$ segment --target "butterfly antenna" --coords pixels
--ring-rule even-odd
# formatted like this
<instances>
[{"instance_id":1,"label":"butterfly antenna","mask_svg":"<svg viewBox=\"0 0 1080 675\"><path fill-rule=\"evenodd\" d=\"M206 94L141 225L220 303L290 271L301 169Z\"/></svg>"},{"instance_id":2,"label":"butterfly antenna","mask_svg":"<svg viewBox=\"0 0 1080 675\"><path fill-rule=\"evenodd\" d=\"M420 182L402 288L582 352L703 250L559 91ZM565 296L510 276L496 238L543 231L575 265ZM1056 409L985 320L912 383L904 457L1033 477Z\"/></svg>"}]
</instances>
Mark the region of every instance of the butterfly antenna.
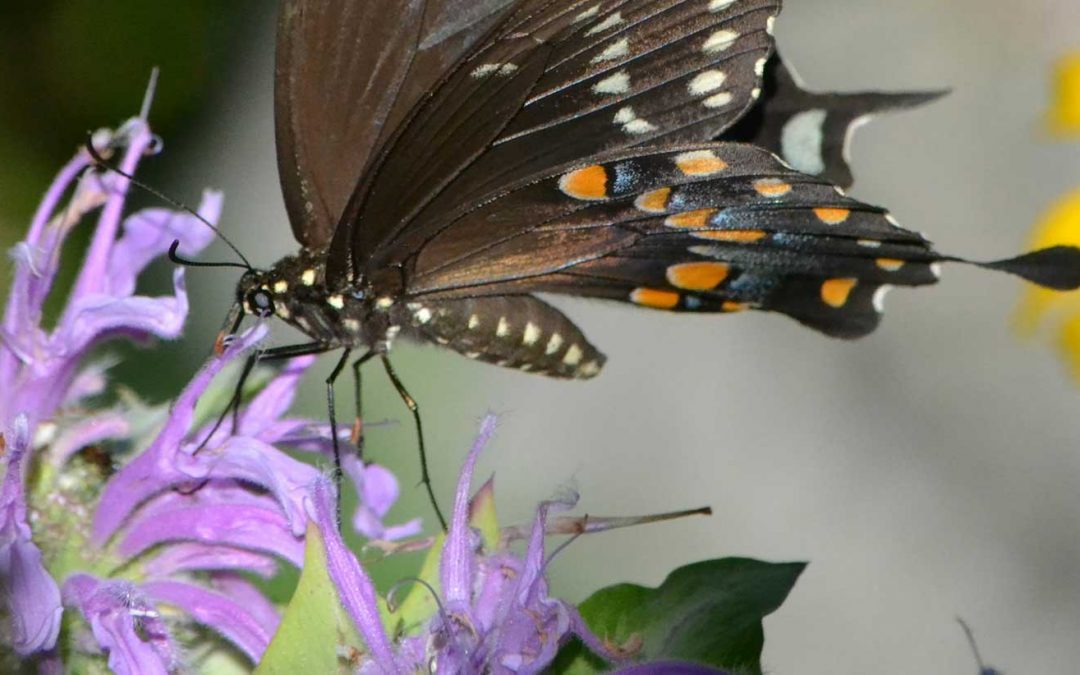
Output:
<instances>
[{"instance_id":1,"label":"butterfly antenna","mask_svg":"<svg viewBox=\"0 0 1080 675\"><path fill-rule=\"evenodd\" d=\"M239 249L221 230L192 208L166 195L159 190L142 182L129 173L110 164L96 149L93 144L92 134L88 134L85 148L97 166L115 173L129 180L132 184L177 209L190 215L210 229L239 257L242 263L201 263L184 259L176 255L175 251L179 245L179 240L175 241L170 249L170 258L174 263L197 267L207 266L212 267L239 267L250 271L254 269L248 260Z\"/></svg>"}]
</instances>

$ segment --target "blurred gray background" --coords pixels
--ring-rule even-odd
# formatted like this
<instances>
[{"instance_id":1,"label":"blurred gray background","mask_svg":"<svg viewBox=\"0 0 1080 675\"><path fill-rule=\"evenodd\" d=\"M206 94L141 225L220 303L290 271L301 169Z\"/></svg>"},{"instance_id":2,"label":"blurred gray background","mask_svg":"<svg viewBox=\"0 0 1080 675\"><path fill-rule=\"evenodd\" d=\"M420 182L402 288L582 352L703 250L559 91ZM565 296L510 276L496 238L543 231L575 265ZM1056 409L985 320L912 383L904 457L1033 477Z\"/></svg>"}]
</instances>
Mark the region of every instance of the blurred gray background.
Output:
<instances>
[{"instance_id":1,"label":"blurred gray background","mask_svg":"<svg viewBox=\"0 0 1080 675\"><path fill-rule=\"evenodd\" d=\"M478 418L489 409L501 414L501 430L481 461L481 476L494 471L503 522L527 521L535 504L568 484L581 491L580 514L633 514L712 505L715 516L579 538L554 561L554 589L575 601L602 585L625 580L654 585L673 567L705 558L733 555L811 563L786 604L766 622L765 665L772 673L975 673L975 663L954 617L961 615L974 627L985 658L1008 673L1076 673L1080 650L1080 394L1046 344L1019 341L1010 323L1021 284L1003 276L952 266L938 287L891 294L885 322L875 335L853 344L825 339L779 316L680 317L593 302L556 300L611 358L602 376L588 383L562 383L473 363L447 352L401 344L395 354L400 374L422 406L438 491L446 502ZM781 50L813 89L955 89L951 96L925 109L881 119L859 132L854 147L855 197L889 207L905 226L926 232L943 250L982 259L1011 255L1024 247L1032 223L1057 195L1080 185L1080 147L1049 142L1042 131L1051 64L1064 50L1080 48L1080 4L1076 0L855 2L840 0L790 0L777 26ZM194 203L202 185L226 190L225 229L253 259L265 265L294 249L279 195L272 132L272 10L250 1L229 18L209 14L227 43L199 79L201 107L185 112L155 169L169 192ZM377 369L371 369L366 397L371 421L389 417L403 423L369 431L371 456L399 468L407 493L400 513L426 506L416 480L415 440L404 409ZM197 317L187 344L156 352L160 367L186 377L203 357L231 297L232 275L192 269L189 284ZM323 361L308 379L305 412L324 416L320 382L332 364ZM192 75L165 67L161 97ZM120 110L136 111L142 89L135 77ZM70 149L85 128L52 128ZM109 80L110 62L97 62L95 78ZM22 225L7 222L6 245ZM219 246L206 259L228 257ZM87 58L64 51L62 61Z\"/></svg>"}]
</instances>

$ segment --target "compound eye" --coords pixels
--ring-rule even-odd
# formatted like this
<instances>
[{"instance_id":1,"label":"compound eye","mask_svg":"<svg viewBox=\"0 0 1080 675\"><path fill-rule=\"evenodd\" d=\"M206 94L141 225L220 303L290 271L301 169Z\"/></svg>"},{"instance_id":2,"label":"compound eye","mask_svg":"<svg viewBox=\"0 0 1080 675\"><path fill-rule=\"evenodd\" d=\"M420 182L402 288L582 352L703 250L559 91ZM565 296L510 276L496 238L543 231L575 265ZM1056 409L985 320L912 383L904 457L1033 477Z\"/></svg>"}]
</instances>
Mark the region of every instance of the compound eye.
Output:
<instances>
[{"instance_id":1,"label":"compound eye","mask_svg":"<svg viewBox=\"0 0 1080 675\"><path fill-rule=\"evenodd\" d=\"M275 312L273 299L270 293L264 289L258 289L251 292L248 297L248 304L251 311L257 316L261 318L266 318Z\"/></svg>"}]
</instances>

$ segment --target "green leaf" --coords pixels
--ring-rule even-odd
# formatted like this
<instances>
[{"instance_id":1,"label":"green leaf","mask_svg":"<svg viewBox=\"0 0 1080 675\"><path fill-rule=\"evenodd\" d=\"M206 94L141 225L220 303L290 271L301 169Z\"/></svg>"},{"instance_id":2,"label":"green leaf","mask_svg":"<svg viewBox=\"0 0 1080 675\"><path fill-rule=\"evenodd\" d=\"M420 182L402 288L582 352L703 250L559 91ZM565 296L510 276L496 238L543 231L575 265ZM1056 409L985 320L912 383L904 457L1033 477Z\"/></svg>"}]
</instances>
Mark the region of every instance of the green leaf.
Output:
<instances>
[{"instance_id":1,"label":"green leaf","mask_svg":"<svg viewBox=\"0 0 1080 675\"><path fill-rule=\"evenodd\" d=\"M297 673L332 673L338 671L337 645L339 637L338 625L339 603L328 572L323 541L319 530L310 523L306 535L304 567L295 591L283 616L279 627L255 672L260 675L285 675Z\"/></svg>"},{"instance_id":2,"label":"green leaf","mask_svg":"<svg viewBox=\"0 0 1080 675\"><path fill-rule=\"evenodd\" d=\"M583 602L578 609L592 631L607 643L624 647L641 647L634 660L645 662L661 659L677 659L709 665L736 673L761 674L760 656L764 642L762 619L780 606L805 567L805 563L767 563L748 559L729 558L692 564L673 571L659 587L654 589L632 584L621 584L602 589ZM580 642L574 642L563 649L551 672L577 675L607 671L606 663L588 652Z\"/></svg>"}]
</instances>

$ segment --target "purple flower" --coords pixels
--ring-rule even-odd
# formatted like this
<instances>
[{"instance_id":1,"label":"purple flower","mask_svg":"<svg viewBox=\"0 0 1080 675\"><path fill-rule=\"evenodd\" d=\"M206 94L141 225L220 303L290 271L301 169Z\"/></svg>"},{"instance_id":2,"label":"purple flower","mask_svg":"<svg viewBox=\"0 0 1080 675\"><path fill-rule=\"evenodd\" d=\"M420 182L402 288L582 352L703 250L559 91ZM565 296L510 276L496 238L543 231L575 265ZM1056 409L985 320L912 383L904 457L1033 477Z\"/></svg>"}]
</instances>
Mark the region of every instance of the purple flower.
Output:
<instances>
[{"instance_id":1,"label":"purple flower","mask_svg":"<svg viewBox=\"0 0 1080 675\"><path fill-rule=\"evenodd\" d=\"M124 673L174 672L182 666L184 647L172 631L178 619L162 620L161 606L179 609L190 621L208 627L257 663L279 625L278 611L245 576L272 577L281 562L301 566L307 515L304 507L314 485L324 480L318 469L277 449L286 446L323 460L333 448L328 426L287 415L298 381L314 359L294 359L239 411L235 428L230 415L216 431L211 422L196 421L195 406L217 375L265 336L265 325L250 329L198 372L165 414L133 404L95 411L85 400L108 389L107 365L83 362L88 352L109 339L175 338L180 334L188 311L183 268L173 272L173 294L155 298L135 294L137 275L177 239L183 255L194 255L211 241L213 231L193 215L152 208L122 218L128 180L117 174L90 172L91 158L83 150L61 172L34 219L27 238L11 251L16 271L0 330L0 456L5 469L0 486L0 575L12 645L20 656L33 656L40 667L58 671L68 666L60 658L91 658L103 652L112 671ZM346 466L361 498L354 521L365 537L390 540L418 533L419 521L389 526L382 521L399 493L395 478L385 470L350 457ZM55 327L45 329L41 310L53 286L65 237L91 210L102 207L85 261ZM110 440L133 443L132 432L150 424L162 425L153 440L102 485L100 474L81 473L80 450ZM116 133L96 133L95 146L122 150L119 167L131 174L153 140L145 120L135 118ZM199 214L212 223L221 211L220 194L206 193ZM64 607L77 611L85 622L60 622ZM59 206L68 190L73 192L68 206Z\"/></svg>"},{"instance_id":2,"label":"purple flower","mask_svg":"<svg viewBox=\"0 0 1080 675\"><path fill-rule=\"evenodd\" d=\"M334 528L331 490L325 480L317 482L313 493L311 517L323 533L330 575L348 612L364 639L371 658L360 667L364 673L402 673L426 670L436 663L439 673L538 673L550 664L561 645L575 635L596 653L610 659L615 658L597 637L591 633L573 606L549 596L545 572L544 537L549 510L571 507L575 499L544 503L537 509L524 557L503 548L485 553L475 532L469 526L469 492L476 460L494 432L495 418L489 415L482 423L480 433L465 462L457 488L450 526L441 554L439 578L442 590L440 608L421 635L406 637L392 644L381 622L373 583Z\"/></svg>"}]
</instances>

